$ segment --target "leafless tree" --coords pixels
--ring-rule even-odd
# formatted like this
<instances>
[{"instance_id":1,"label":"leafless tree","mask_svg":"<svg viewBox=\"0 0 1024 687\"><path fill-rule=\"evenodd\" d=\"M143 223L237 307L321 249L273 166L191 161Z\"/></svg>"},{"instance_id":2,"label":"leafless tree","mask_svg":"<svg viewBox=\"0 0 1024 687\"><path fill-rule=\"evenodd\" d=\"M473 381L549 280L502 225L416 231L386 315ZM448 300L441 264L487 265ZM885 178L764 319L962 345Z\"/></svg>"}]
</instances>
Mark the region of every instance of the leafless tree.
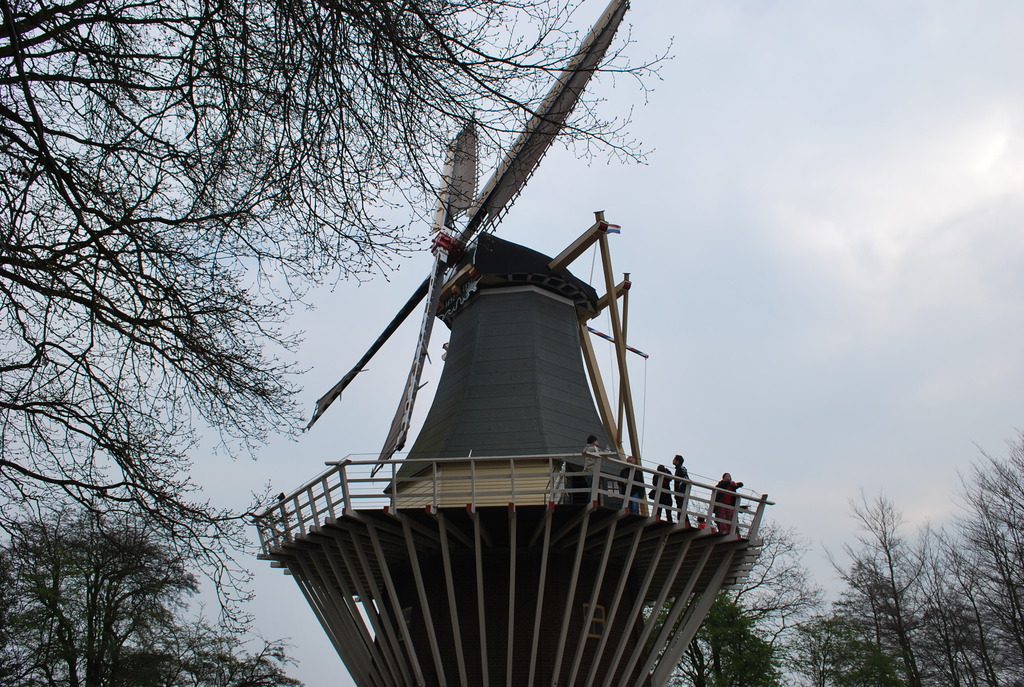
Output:
<instances>
[{"instance_id":1,"label":"leafless tree","mask_svg":"<svg viewBox=\"0 0 1024 687\"><path fill-rule=\"evenodd\" d=\"M860 502L851 502L852 514L858 526L854 544L844 545L844 551L850 563L843 566L832 557L833 566L846 586L838 607L845 615L862 624L867 636L873 635L876 645L895 648L900 656L906 685L919 687L923 684L919 658L918 632L921 619L921 595L925 558L918 544L905 536L902 515L891 501L881 495L869 503L863 494Z\"/></svg>"},{"instance_id":2,"label":"leafless tree","mask_svg":"<svg viewBox=\"0 0 1024 687\"><path fill-rule=\"evenodd\" d=\"M297 427L288 314L312 285L387 268L395 255L411 247L412 234L380 219L400 200L425 209L435 176L432 162L462 124L473 119L493 151L521 126L574 42L571 0L336 0L227 3L199 0L0 0L0 396L0 500L10 503L46 499L55 492L94 509L144 512L189 555L200 557L222 583L240 573L225 553L244 539L236 516L201 500L188 476L188 451L211 430L230 451L251 452L275 429ZM635 150L616 135L621 122L600 120L587 102L567 129L569 140L604 143L627 156ZM643 74L613 57L609 71Z\"/></svg>"},{"instance_id":3,"label":"leafless tree","mask_svg":"<svg viewBox=\"0 0 1024 687\"><path fill-rule=\"evenodd\" d=\"M1005 459L982 453L982 460L975 464L962 486L965 510L958 522L960 537L958 553L962 559L957 569L960 586L982 623L987 672L999 675L1000 680L1024 674L1024 432L1008 444L1008 453Z\"/></svg>"},{"instance_id":4,"label":"leafless tree","mask_svg":"<svg viewBox=\"0 0 1024 687\"><path fill-rule=\"evenodd\" d=\"M951 540L945 559L948 565L948 572L954 582L953 593L959 595L959 601L971 621L966 625L973 636L965 642L966 651L974 658L967 666L973 680L972 684L995 686L1000 684L999 673L1007 657L1004 645L997 640L998 633L992 625L986 621L988 602L984 589L978 582L980 568L975 556L960 545L960 540Z\"/></svg>"},{"instance_id":5,"label":"leafless tree","mask_svg":"<svg viewBox=\"0 0 1024 687\"><path fill-rule=\"evenodd\" d=\"M763 541L762 550L742 588L736 594L736 601L773 646L784 642L800 622L821 606L822 590L813 580L801 561L810 544L794 530L782 527L772 520L762 528L760 535Z\"/></svg>"},{"instance_id":6,"label":"leafless tree","mask_svg":"<svg viewBox=\"0 0 1024 687\"><path fill-rule=\"evenodd\" d=\"M994 676L991 657L990 634L983 619L979 614L973 571L964 554L961 541L950 533L927 528L920 533L923 542L924 563L921 582L921 626L918 643L922 662L932 668L932 684L957 687L1000 684L989 680Z\"/></svg>"}]
</instances>

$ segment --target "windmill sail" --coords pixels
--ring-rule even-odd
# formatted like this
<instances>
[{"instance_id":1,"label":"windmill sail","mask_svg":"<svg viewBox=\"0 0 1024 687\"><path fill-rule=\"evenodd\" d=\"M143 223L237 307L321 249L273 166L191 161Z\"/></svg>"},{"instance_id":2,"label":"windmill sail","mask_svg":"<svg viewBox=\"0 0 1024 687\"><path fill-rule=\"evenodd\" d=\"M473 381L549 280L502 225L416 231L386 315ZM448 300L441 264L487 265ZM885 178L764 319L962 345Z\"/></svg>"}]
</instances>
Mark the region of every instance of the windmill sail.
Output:
<instances>
[{"instance_id":1,"label":"windmill sail","mask_svg":"<svg viewBox=\"0 0 1024 687\"><path fill-rule=\"evenodd\" d=\"M365 366L401 325L422 300L427 293L430 281L427 277L393 318L389 324L351 370L335 385L317 401L314 412L305 429L310 429L328 407L340 396L343 391L360 372L364 371Z\"/></svg>"},{"instance_id":2,"label":"windmill sail","mask_svg":"<svg viewBox=\"0 0 1024 687\"><path fill-rule=\"evenodd\" d=\"M629 6L629 0L611 0L601 17L584 40L579 50L559 76L551 91L531 118L523 132L505 155L502 162L478 198L470 214L470 218L458 238L459 243L465 245L476 233L485 229L521 191L572 111L604 56ZM359 362L326 394L318 400L313 416L306 428L311 427L327 408L342 392L430 290L433 275L425 280Z\"/></svg>"},{"instance_id":3,"label":"windmill sail","mask_svg":"<svg viewBox=\"0 0 1024 687\"><path fill-rule=\"evenodd\" d=\"M466 212L471 206L476 192L478 160L477 155L477 135L475 126L468 124L460 133L450 149L443 182L443 190L438 207L434 230L436 232L444 228L451 229L455 219Z\"/></svg>"},{"instance_id":4,"label":"windmill sail","mask_svg":"<svg viewBox=\"0 0 1024 687\"><path fill-rule=\"evenodd\" d=\"M404 447L411 421L412 412L425 360L447 264L447 250L436 245L434 267L429 280L428 295L412 364L400 403L381 452L380 460L387 460ZM445 233L450 230L456 217L467 209L475 191L477 171L477 138L475 128L469 124L459 135L450 149L444 175L444 185L439 201L434 232Z\"/></svg>"},{"instance_id":5,"label":"windmill sail","mask_svg":"<svg viewBox=\"0 0 1024 687\"><path fill-rule=\"evenodd\" d=\"M508 151L502 163L481 194L470 220L460 238L466 243L475 232L483 230L521 191L574 108L608 49L625 13L629 6L628 0L612 0L581 45L580 49L566 68L561 72L556 83L513 146Z\"/></svg>"}]
</instances>

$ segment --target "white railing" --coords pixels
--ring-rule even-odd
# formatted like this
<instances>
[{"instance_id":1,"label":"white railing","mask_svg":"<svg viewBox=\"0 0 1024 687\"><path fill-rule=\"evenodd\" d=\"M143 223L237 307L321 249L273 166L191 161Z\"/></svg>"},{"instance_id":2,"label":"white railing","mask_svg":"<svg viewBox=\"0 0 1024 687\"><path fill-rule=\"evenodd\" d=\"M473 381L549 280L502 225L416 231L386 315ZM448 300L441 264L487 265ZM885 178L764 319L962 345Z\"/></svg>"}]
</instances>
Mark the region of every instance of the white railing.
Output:
<instances>
[{"instance_id":1,"label":"white railing","mask_svg":"<svg viewBox=\"0 0 1024 687\"><path fill-rule=\"evenodd\" d=\"M408 508L435 510L442 507L463 506L471 510L484 506L507 505L575 504L628 510L642 516L670 521L688 527L746 538L755 538L765 505L771 505L766 496L737 492L732 506L718 501L721 495L714 485L668 476L668 486L663 486L662 473L638 466L635 472L643 475L643 484L629 480L628 464L605 458L602 472L583 473L580 454L553 455L478 457L427 460L397 459L388 461L347 459L330 464L326 471L255 518L263 554L267 556L284 545L346 515L355 515L362 510L382 510L393 513Z\"/></svg>"}]
</instances>

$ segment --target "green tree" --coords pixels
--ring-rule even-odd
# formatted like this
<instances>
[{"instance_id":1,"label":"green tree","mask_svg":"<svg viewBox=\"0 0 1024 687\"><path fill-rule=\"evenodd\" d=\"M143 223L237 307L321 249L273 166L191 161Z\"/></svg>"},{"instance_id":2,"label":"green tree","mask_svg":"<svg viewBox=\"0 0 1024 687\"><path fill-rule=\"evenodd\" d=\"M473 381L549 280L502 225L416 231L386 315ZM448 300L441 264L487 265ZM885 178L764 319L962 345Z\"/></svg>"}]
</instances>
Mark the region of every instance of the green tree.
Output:
<instances>
[{"instance_id":1,"label":"green tree","mask_svg":"<svg viewBox=\"0 0 1024 687\"><path fill-rule=\"evenodd\" d=\"M176 555L144 521L120 517L114 518L91 511L71 509L13 522L10 541L0 549L1 598L6 600L2 651L11 684L54 687L191 686L200 687L285 686L298 684L283 674L287 659L279 642L267 642L254 654L249 654L239 636L185 616L185 605L197 591L196 579Z\"/></svg>"},{"instance_id":2,"label":"green tree","mask_svg":"<svg viewBox=\"0 0 1024 687\"><path fill-rule=\"evenodd\" d=\"M789 638L806 616L820 606L821 592L801 563L808 544L793 531L770 521L760 529L760 551L746 578L738 588L721 593L714 602L700 629L688 648L674 674L674 684L698 687L721 687L727 685L771 685L780 683L780 670Z\"/></svg>"},{"instance_id":3,"label":"green tree","mask_svg":"<svg viewBox=\"0 0 1024 687\"><path fill-rule=\"evenodd\" d=\"M904 684L899 675L898 656L886 652L875 643L860 636L859 625L839 613L828 616L816 616L800 625L789 647L787 666L790 673L808 687L899 687Z\"/></svg>"},{"instance_id":4,"label":"green tree","mask_svg":"<svg viewBox=\"0 0 1024 687\"><path fill-rule=\"evenodd\" d=\"M715 600L704 623L684 655L678 674L683 679L682 683L696 687L768 687L781 684L778 661L770 643L758 630L754 621L728 593L722 593Z\"/></svg>"},{"instance_id":5,"label":"green tree","mask_svg":"<svg viewBox=\"0 0 1024 687\"><path fill-rule=\"evenodd\" d=\"M400 201L427 210L443 149L465 122L474 121L492 153L521 128L576 42L568 27L574 3L561 0L361 0L214 2L195 0L0 0L0 504L69 497L84 505L102 497L106 509L142 513L188 556L213 567L221 590L230 589L228 551L246 541L237 517L195 497L187 457L201 433L237 453L252 452L274 431L298 426L290 355L298 341L285 323L312 285L375 273L414 244L388 213ZM600 120L584 105L565 134L588 143L603 141L628 155L615 136L619 124Z\"/></svg>"},{"instance_id":6,"label":"green tree","mask_svg":"<svg viewBox=\"0 0 1024 687\"><path fill-rule=\"evenodd\" d=\"M11 685L18 684L18 677L21 671L20 658L12 626L13 612L18 602L13 583L15 563L6 556L0 555L0 685Z\"/></svg>"}]
</instances>

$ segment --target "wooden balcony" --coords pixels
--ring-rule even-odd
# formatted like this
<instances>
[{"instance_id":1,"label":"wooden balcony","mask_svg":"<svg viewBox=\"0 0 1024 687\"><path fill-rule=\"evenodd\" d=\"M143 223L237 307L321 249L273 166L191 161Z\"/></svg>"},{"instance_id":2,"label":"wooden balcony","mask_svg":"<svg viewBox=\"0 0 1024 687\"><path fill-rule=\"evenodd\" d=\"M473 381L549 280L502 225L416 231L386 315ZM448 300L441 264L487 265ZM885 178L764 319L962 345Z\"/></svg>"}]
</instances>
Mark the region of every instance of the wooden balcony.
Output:
<instances>
[{"instance_id":1,"label":"wooden balcony","mask_svg":"<svg viewBox=\"0 0 1024 687\"><path fill-rule=\"evenodd\" d=\"M714 485L671 480L667 492L650 494L652 471L644 470L645 495L633 510L624 498L633 485L618 475L626 464L606 458L594 474L582 473L581 456L574 454L384 462L343 460L257 518L263 557L291 574L359 686L562 685L654 687L664 685L719 590L741 584L759 552L758 530L768 498L739 493L734 508L717 511Z\"/></svg>"},{"instance_id":2,"label":"wooden balcony","mask_svg":"<svg viewBox=\"0 0 1024 687\"><path fill-rule=\"evenodd\" d=\"M314 531L342 516L358 510L382 510L386 512L414 509L436 512L440 508L464 507L472 512L481 507L586 504L613 509L628 509L624 495L632 491L633 484L618 475L627 464L606 458L598 475L584 474L580 454L555 455L472 457L430 460L346 460L330 463L328 469L256 518L263 557L268 557L285 543ZM639 517L653 517L660 508L657 519L703 528L709 536L726 530L732 538L755 539L765 505L772 505L765 495L756 496L738 491L731 516L715 510L715 485L689 480L675 488L680 481L672 477L670 489L652 489L652 479L662 474L646 468L636 469L643 474L645 498L638 500Z\"/></svg>"}]
</instances>

